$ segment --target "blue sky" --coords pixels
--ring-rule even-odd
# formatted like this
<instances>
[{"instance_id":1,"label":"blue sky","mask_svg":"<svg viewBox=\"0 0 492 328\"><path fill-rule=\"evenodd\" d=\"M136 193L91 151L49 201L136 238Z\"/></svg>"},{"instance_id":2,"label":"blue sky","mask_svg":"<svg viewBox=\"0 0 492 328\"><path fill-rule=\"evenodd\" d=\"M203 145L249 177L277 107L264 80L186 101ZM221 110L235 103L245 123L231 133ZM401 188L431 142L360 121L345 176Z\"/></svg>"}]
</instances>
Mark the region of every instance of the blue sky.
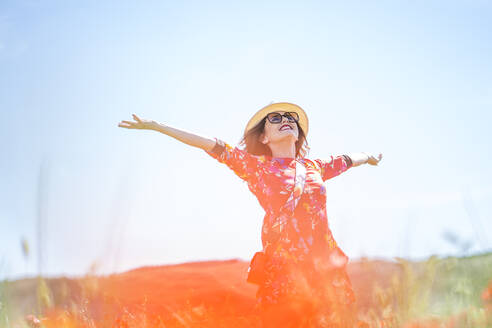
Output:
<instances>
[{"instance_id":1,"label":"blue sky","mask_svg":"<svg viewBox=\"0 0 492 328\"><path fill-rule=\"evenodd\" d=\"M329 226L342 249L354 260L362 256L391 258L397 256L419 259L435 254L443 256L483 252L492 249L492 159L491 155L492 83L492 3L477 1L445 1L301 1L211 1L153 2L89 1L82 3L59 1L1 1L0 6L0 110L3 118L0 136L0 277L16 278L38 273L37 253L42 251L41 273L48 275L80 275L92 268L101 273L126 270L133 267L200 260L239 258L247 260L261 247L260 230L264 213L244 182L201 150L193 148L157 132L117 128L118 121L131 119L132 113L209 137L218 137L235 146L248 119L255 111L273 101L295 102L305 109L310 119L309 145L311 158L361 151L384 153L380 166L358 166L327 182ZM20 247L24 237L32 249L26 261ZM469 242L470 248L464 253L458 244ZM445 234L457 236L458 243L451 243ZM43 227L36 226L40 215Z\"/></svg>"}]
</instances>

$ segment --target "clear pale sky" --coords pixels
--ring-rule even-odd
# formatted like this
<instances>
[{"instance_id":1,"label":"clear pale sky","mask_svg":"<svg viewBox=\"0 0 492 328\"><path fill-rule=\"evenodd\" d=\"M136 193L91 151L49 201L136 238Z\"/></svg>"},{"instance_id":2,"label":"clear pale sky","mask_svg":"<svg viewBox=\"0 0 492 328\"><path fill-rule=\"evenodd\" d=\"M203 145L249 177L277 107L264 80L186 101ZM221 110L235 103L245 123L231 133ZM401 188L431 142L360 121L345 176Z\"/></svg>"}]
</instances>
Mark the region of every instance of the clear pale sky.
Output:
<instances>
[{"instance_id":1,"label":"clear pale sky","mask_svg":"<svg viewBox=\"0 0 492 328\"><path fill-rule=\"evenodd\" d=\"M492 3L488 1L179 1L132 2L112 1L4 1L0 2L0 150L0 277L17 278L38 274L38 252L42 250L42 275L83 275L92 265L99 274L137 267L200 260L240 258L248 261L261 246L260 231L264 212L244 182L225 166L201 151L155 131L128 130L116 126L122 120L132 120L131 113L236 145L251 114L272 101L292 101L305 109L310 119L310 159L360 151L384 153L380 166L357 166L326 182L328 222L338 243L353 261L362 256L392 259L397 256L420 260L434 254L442 256L472 254L492 250ZM25 259L20 245L24 237L30 245L29 258Z\"/></svg>"}]
</instances>

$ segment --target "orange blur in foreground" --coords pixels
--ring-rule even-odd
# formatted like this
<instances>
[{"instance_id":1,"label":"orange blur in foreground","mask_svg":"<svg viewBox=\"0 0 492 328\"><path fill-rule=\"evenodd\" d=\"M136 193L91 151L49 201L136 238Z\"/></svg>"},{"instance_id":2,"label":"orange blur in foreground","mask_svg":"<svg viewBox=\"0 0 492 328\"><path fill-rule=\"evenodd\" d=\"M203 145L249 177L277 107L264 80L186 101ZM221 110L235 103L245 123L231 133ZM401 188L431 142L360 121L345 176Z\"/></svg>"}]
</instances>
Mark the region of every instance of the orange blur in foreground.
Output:
<instances>
[{"instance_id":1,"label":"orange blur in foreground","mask_svg":"<svg viewBox=\"0 0 492 328\"><path fill-rule=\"evenodd\" d=\"M57 307L46 310L42 319L27 315L26 320L31 327L62 327L66 328L99 327L165 327L169 328L180 327L262 327L260 318L252 311L255 299L256 286L245 282L246 269L249 263L237 260L190 263L160 267L147 267L105 277L88 277L81 280L82 289L68 302L56 301ZM409 322L401 326L405 328L458 327L467 320L465 312L442 321L431 319ZM399 327L390 313L385 319L372 320L370 324L359 320L355 327L362 328ZM481 295L484 306L490 314L492 301L492 281ZM369 274L364 277L370 281L378 278ZM362 287L358 293L370 293ZM306 323L302 327L320 327Z\"/></svg>"}]
</instances>

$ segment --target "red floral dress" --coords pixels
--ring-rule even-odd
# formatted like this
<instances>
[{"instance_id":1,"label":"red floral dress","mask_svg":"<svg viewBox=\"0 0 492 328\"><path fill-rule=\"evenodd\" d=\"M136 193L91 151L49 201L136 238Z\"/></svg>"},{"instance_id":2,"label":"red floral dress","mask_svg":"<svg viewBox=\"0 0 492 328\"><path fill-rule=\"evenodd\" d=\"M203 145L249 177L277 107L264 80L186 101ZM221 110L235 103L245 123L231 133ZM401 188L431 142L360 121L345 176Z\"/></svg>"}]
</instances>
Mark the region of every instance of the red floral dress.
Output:
<instances>
[{"instance_id":1,"label":"red floral dress","mask_svg":"<svg viewBox=\"0 0 492 328\"><path fill-rule=\"evenodd\" d=\"M340 321L340 313L354 305L355 299L351 284L345 270L348 258L340 249L334 239L328 225L326 207L326 190L324 182L346 171L351 165L350 159L344 155L331 156L326 160L301 158L297 160L306 167L306 177L304 191L293 214L280 238L272 238L269 232L272 224L294 188L295 166L296 161L291 158L284 158L252 155L246 151L230 145L216 138L216 146L208 154L233 170L236 175L247 182L248 188L257 198L266 213L264 218L262 230L262 243L264 247L271 244L268 249L270 255L267 262L267 280L258 288L256 308L260 310L266 310L270 307L280 304L298 304L303 313L311 310L327 314L326 320L333 322Z\"/></svg>"}]
</instances>

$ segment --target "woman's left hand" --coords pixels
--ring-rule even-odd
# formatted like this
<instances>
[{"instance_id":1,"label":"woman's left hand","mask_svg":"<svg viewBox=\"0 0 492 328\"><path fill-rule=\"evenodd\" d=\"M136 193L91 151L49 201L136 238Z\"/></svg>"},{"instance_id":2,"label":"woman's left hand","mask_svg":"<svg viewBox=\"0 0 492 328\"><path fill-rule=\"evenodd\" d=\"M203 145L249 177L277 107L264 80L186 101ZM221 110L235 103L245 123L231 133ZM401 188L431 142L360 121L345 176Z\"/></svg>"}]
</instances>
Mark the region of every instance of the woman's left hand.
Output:
<instances>
[{"instance_id":1,"label":"woman's left hand","mask_svg":"<svg viewBox=\"0 0 492 328\"><path fill-rule=\"evenodd\" d=\"M382 154L380 153L377 155L376 155L372 153L367 153L363 152L368 156L368 160L367 163L371 165L378 165L382 158Z\"/></svg>"}]
</instances>

